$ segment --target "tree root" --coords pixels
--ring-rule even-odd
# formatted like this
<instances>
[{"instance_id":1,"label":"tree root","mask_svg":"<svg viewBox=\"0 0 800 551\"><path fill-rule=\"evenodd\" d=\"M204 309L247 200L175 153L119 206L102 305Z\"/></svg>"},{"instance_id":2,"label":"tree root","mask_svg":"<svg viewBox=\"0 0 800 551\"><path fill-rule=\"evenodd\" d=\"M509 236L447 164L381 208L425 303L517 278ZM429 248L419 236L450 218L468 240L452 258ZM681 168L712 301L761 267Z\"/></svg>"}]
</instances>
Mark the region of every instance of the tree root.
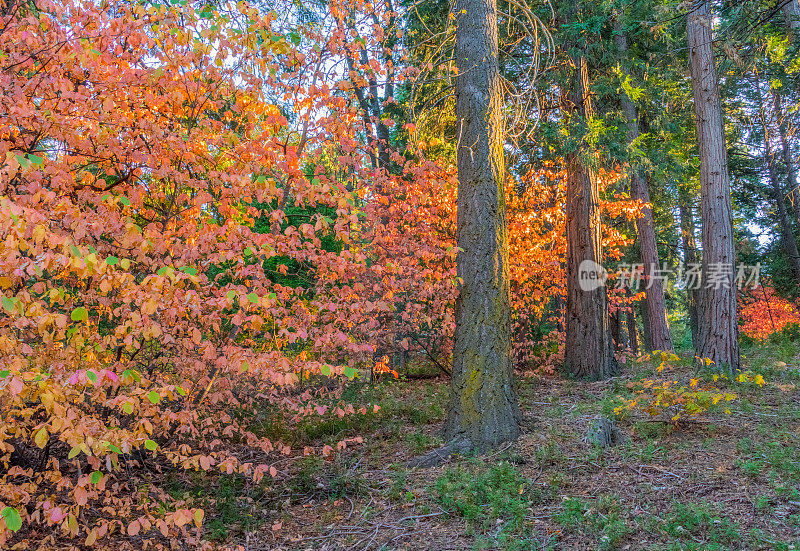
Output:
<instances>
[{"instance_id":1,"label":"tree root","mask_svg":"<svg viewBox=\"0 0 800 551\"><path fill-rule=\"evenodd\" d=\"M449 459L450 456L456 453L465 453L475 449L469 438L461 436L454 439L440 447L431 451L426 454L414 458L407 462L406 466L412 468L428 468L440 465Z\"/></svg>"}]
</instances>

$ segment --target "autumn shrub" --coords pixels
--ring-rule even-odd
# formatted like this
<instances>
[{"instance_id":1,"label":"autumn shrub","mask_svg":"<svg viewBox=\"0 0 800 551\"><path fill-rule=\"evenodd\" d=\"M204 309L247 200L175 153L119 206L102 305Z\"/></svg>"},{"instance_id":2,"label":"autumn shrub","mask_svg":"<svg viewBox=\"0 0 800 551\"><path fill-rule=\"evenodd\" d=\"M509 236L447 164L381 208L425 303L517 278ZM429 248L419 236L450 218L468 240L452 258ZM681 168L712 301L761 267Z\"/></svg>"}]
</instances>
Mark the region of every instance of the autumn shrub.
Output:
<instances>
[{"instance_id":1,"label":"autumn shrub","mask_svg":"<svg viewBox=\"0 0 800 551\"><path fill-rule=\"evenodd\" d=\"M7 3L0 29L0 370L0 546L29 540L52 546L60 539L89 546L124 535L134 547L179 541L202 548L206 509L196 495L171 495L158 479L174 471L219 472L265 486L282 473L275 463L295 453L328 456L360 441L379 405L351 401L339 381L359 379L368 372L386 380L396 374L384 356L398 349L425 356L446 372L454 327L453 308L459 283L455 271L455 168L416 151L392 154L392 172L373 164L352 82L381 69L382 37L369 36L368 59L348 72L323 73L361 50L342 29L342 18L355 7L335 1L326 5L325 21L291 28L245 2L214 7L189 3L40 1ZM535 326L562 313L552 305L563 295L563 172L555 165L507 183L516 360L552 368L563 339L557 330L544 337L546 353L534 358L530 353L544 336ZM634 217L642 206L611 190L615 174L604 174L604 212L610 217ZM423 408L397 408L397 414L421 422L443 416L441 400L430 399ZM610 224L603 229L606 253L611 259L628 240Z\"/></svg>"},{"instance_id":2,"label":"autumn shrub","mask_svg":"<svg viewBox=\"0 0 800 551\"><path fill-rule=\"evenodd\" d=\"M627 386L635 395L630 398L620 398L620 403L614 407L613 413L621 419L635 411L645 413L652 417L665 416L677 426L683 418L695 417L719 406L726 413L730 415L731 411L725 404L736 399L736 394L717 387L710 383L704 382L700 377L692 378L687 383L681 382L676 378L655 377L628 382ZM639 358L639 362L654 360L659 362L655 369L658 374L672 371L675 363L680 361L679 357L672 352L656 350ZM741 381L747 380L752 374L748 372L739 375ZM713 382L724 379L725 375L713 374ZM711 362L707 359L700 359L703 365L708 366ZM763 379L758 375L760 384L763 384Z\"/></svg>"},{"instance_id":3,"label":"autumn shrub","mask_svg":"<svg viewBox=\"0 0 800 551\"><path fill-rule=\"evenodd\" d=\"M741 333L756 342L762 342L769 338L774 339L784 337L793 340L800 336L800 311L795 303L778 295L772 287L765 283L755 288L742 291L738 294L740 326Z\"/></svg>"},{"instance_id":4,"label":"autumn shrub","mask_svg":"<svg viewBox=\"0 0 800 551\"><path fill-rule=\"evenodd\" d=\"M308 47L276 29L274 17L242 3L224 8L121 2L87 3L47 1L7 4L0 30L0 112L0 290L0 547L22 540L53 547L60 537L89 545L125 534L134 548L177 540L200 548L205 511L196 498L172 496L157 480L171 470L212 471L262 484L279 473L273 462L292 451L286 442L266 436L252 422L263 409L281 409L281 421L291 428L305 417L366 415L374 410L342 401L337 378L353 378L372 361L373 345L357 337L386 304L364 299L364 289L350 277L365 271L366 261L355 226L367 176L358 147L358 121L345 99L318 82L314 71L298 71L337 54L341 43L316 34L305 28ZM295 132L280 106L266 100L267 95L297 106L302 130ZM344 439L302 452L327 455L357 441ZM311 384L310 373L330 383Z\"/></svg>"},{"instance_id":5,"label":"autumn shrub","mask_svg":"<svg viewBox=\"0 0 800 551\"><path fill-rule=\"evenodd\" d=\"M418 160L403 164L403 178L392 178L382 183L374 200L365 206L364 241L369 244L370 264L364 284L392 305L380 312L370 327L382 350L412 350L441 365L448 365L455 323L453 313L459 283L456 272L457 247L455 241L457 180L454 166L426 160L422 149ZM540 169L506 181L511 293L513 353L516 367L554 372L563 350L564 334L557 329L562 324L566 280L564 271L566 251L564 197L565 173L559 163L550 163ZM601 205L606 219L635 219L641 211L642 204L614 191L614 183L620 178L617 172L602 171L599 180L604 193ZM610 260L618 260L630 239L609 221L603 225L604 255ZM614 304L625 306L626 300L615 294Z\"/></svg>"}]
</instances>

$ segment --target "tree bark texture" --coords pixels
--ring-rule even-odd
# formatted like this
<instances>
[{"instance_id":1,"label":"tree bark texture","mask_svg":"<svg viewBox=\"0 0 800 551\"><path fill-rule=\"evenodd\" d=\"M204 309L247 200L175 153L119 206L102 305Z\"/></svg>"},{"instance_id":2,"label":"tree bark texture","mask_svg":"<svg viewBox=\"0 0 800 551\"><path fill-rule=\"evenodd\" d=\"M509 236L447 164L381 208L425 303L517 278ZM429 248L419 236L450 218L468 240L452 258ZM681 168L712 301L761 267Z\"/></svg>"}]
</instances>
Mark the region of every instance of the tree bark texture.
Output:
<instances>
[{"instance_id":1,"label":"tree bark texture","mask_svg":"<svg viewBox=\"0 0 800 551\"><path fill-rule=\"evenodd\" d=\"M754 84L762 127L764 133L765 151L764 161L766 165L768 178L777 209L779 226L781 235L781 242L795 281L795 285L800 285L800 256L794 234L792 224L784 197L783 187L781 186L771 141L771 127L763 100L760 81L756 76Z\"/></svg>"},{"instance_id":2,"label":"tree bark texture","mask_svg":"<svg viewBox=\"0 0 800 551\"><path fill-rule=\"evenodd\" d=\"M638 331L635 314L635 307L631 306L627 311L626 320L628 340L629 345L633 354L638 356L639 348ZM632 294L629 288L626 288L626 295L630 298Z\"/></svg>"},{"instance_id":3,"label":"tree bark texture","mask_svg":"<svg viewBox=\"0 0 800 551\"><path fill-rule=\"evenodd\" d=\"M688 198L681 192L679 200L679 210L681 230L682 247L684 254L684 269L699 264L699 255L695 238L695 226L692 206ZM698 334L697 289L693 288L687 288L687 306L692 342L695 349L698 347Z\"/></svg>"},{"instance_id":4,"label":"tree bark texture","mask_svg":"<svg viewBox=\"0 0 800 551\"><path fill-rule=\"evenodd\" d=\"M656 241L648 184L641 171L635 167L631 168L630 181L631 197L648 205L644 210L641 217L636 219L636 225L646 283L645 296L647 318L646 322L649 329L649 339L647 343L649 350L674 350L667 317L663 283L661 279L653 277L653 271L661 268ZM627 138L629 144L633 144L640 136L638 117L636 107L624 91L620 98L621 107L627 123ZM620 53L625 54L628 50L628 39L619 17L614 19L614 42Z\"/></svg>"},{"instance_id":5,"label":"tree bark texture","mask_svg":"<svg viewBox=\"0 0 800 551\"><path fill-rule=\"evenodd\" d=\"M772 89L774 113L776 118L781 144L781 155L784 165L786 173L786 187L785 191L786 195L789 199L789 205L798 231L800 231L800 189L798 189L797 176L797 169L793 158L788 136L789 133L787 121L787 117L783 110L782 99L781 92L777 89Z\"/></svg>"},{"instance_id":6,"label":"tree bark texture","mask_svg":"<svg viewBox=\"0 0 800 551\"><path fill-rule=\"evenodd\" d=\"M735 259L730 188L726 144L717 76L715 67L712 39L713 19L709 0L694 0L687 18L687 37L689 49L689 58L700 158L701 209L703 258L702 263L703 284L699 294L698 313L698 345L696 352L699 357L711 359L719 369L734 371L740 366L736 293L734 281Z\"/></svg>"},{"instance_id":7,"label":"tree bark texture","mask_svg":"<svg viewBox=\"0 0 800 551\"><path fill-rule=\"evenodd\" d=\"M782 5L782 10L786 24L793 38L800 35L800 5L797 0L778 0L784 2Z\"/></svg>"},{"instance_id":8,"label":"tree bark texture","mask_svg":"<svg viewBox=\"0 0 800 551\"><path fill-rule=\"evenodd\" d=\"M497 0L458 0L453 7L457 24L455 55L458 74L455 79L456 115L458 134L457 151L458 187L457 212L457 272L462 281L455 312L456 324L453 357L452 397L445 433L449 440L468 439L475 448L486 449L516 438L519 433L519 414L514 386L511 356L511 328L506 220L504 188L504 165L501 84L498 66Z\"/></svg>"},{"instance_id":9,"label":"tree bark texture","mask_svg":"<svg viewBox=\"0 0 800 551\"><path fill-rule=\"evenodd\" d=\"M580 269L583 262L588 260L602 265L601 227L598 183L593 170L582 163L579 152L571 152L564 157L567 176L566 203L567 261L567 294L566 313L565 372L575 377L599 380L618 373L618 365L615 359L609 324L607 290L604 284L592 290L582 290L580 283ZM592 115L591 101L588 91L588 71L586 60L581 57L574 60L575 71L568 103L571 111L571 117L586 120Z\"/></svg>"}]
</instances>

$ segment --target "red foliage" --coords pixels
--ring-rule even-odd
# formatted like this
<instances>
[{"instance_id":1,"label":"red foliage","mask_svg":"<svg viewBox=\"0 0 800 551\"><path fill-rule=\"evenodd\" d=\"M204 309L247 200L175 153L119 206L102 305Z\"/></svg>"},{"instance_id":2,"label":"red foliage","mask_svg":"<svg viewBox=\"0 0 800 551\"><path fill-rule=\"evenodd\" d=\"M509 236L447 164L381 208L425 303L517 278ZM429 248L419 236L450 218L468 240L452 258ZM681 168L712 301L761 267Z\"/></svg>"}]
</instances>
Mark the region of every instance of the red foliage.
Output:
<instances>
[{"instance_id":1,"label":"red foliage","mask_svg":"<svg viewBox=\"0 0 800 551\"><path fill-rule=\"evenodd\" d=\"M401 348L424 352L436 360L446 362L451 350L454 327L453 309L458 287L455 264L457 249L455 241L457 180L454 167L423 160L405 161L402 177L389 177L379 185L373 201L366 206L365 239L371 260L364 287L390 305L368 327L383 349ZM557 327L564 312L557 305L563 304L565 295L564 261L566 253L564 195L565 174L556 167L550 166L527 174L519 181L508 177L506 191L513 329L513 347L516 365L522 369L537 368L552 371L560 355L564 335L555 329L543 338L535 330L545 321ZM612 219L620 217L636 218L642 205L620 194L602 200L603 215ZM629 240L611 224L603 224L603 239L606 258L618 259ZM599 179L604 191L619 177L616 173L602 172ZM613 298L615 307L624 303L625 298Z\"/></svg>"},{"instance_id":2,"label":"red foliage","mask_svg":"<svg viewBox=\"0 0 800 551\"><path fill-rule=\"evenodd\" d=\"M760 285L758 287L740 292L738 296L739 304L740 331L751 338L758 340L764 340L772 334L780 331L789 323L800 323L800 310L795 302L790 301L777 295L772 287Z\"/></svg>"}]
</instances>

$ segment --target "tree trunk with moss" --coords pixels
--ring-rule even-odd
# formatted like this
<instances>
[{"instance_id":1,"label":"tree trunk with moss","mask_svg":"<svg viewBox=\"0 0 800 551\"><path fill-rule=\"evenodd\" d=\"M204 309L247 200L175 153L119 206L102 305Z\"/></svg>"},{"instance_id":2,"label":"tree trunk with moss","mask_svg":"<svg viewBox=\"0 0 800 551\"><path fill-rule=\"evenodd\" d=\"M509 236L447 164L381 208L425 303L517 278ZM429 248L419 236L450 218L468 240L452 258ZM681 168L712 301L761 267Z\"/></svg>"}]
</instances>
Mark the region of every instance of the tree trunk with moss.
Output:
<instances>
[{"instance_id":1,"label":"tree trunk with moss","mask_svg":"<svg viewBox=\"0 0 800 551\"><path fill-rule=\"evenodd\" d=\"M504 182L504 165L501 85L498 64L497 0L457 0L453 10L456 15L456 39L455 56L458 73L455 80L456 99L458 192L457 207L457 271L461 284L455 312L456 323L453 356L452 396L445 431L448 440L469 442L475 448L486 449L516 438L519 433L519 414L514 386L511 356L511 322Z\"/></svg>"}]
</instances>

